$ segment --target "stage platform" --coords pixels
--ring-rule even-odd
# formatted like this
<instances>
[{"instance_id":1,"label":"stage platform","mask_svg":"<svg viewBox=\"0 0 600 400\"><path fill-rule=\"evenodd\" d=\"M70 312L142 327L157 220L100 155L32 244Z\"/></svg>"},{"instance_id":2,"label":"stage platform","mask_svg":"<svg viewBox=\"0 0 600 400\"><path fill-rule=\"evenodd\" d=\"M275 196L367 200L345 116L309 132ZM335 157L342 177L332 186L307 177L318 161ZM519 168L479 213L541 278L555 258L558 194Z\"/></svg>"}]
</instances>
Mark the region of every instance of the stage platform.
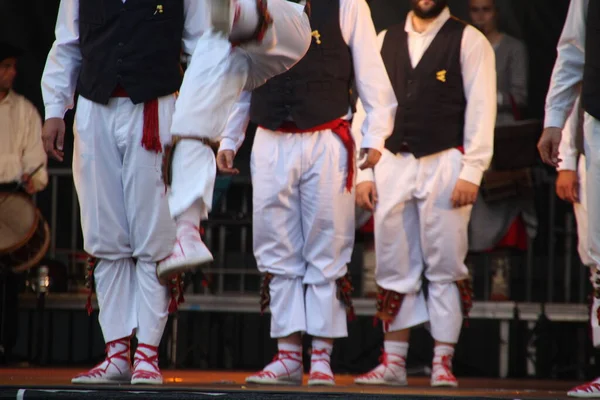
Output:
<instances>
[{"instance_id":1,"label":"stage platform","mask_svg":"<svg viewBox=\"0 0 600 400\"><path fill-rule=\"evenodd\" d=\"M353 376L345 375L337 375L337 387L306 387L306 376L303 386L288 387L284 386L261 386L244 384L244 378L249 374L244 372L194 371L187 370L183 371L171 370L163 371L166 383L162 386L83 386L70 384L70 378L81 370L65 369L11 368L13 369L0 369L0 399L82 399L86 400L149 399L165 400L212 399L255 400L303 400L324 399L349 400L434 399L567 399L566 391L580 382L484 379L460 379L460 389L434 389L430 387L428 377L409 377L409 386L400 388L384 387L366 387L353 384Z\"/></svg>"}]
</instances>

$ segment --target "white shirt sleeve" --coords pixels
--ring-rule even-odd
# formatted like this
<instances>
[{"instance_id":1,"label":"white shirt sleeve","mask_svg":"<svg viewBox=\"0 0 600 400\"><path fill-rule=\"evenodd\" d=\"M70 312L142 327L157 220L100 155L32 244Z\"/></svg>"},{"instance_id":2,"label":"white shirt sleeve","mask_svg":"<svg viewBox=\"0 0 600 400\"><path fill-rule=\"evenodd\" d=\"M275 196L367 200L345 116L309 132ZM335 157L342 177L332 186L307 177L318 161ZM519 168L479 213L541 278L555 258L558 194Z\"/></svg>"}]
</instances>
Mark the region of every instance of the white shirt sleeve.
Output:
<instances>
[{"instance_id":1,"label":"white shirt sleeve","mask_svg":"<svg viewBox=\"0 0 600 400\"><path fill-rule=\"evenodd\" d=\"M562 160L559 164L557 168L558 171L565 170L577 171L578 152L576 144L576 137L581 124L579 111L581 106L579 97L578 96L572 111L565 124L561 138L561 141L559 145L559 155Z\"/></svg>"},{"instance_id":2,"label":"white shirt sleeve","mask_svg":"<svg viewBox=\"0 0 600 400\"><path fill-rule=\"evenodd\" d=\"M571 0L564 27L557 46L557 57L553 71L549 90L546 99L544 127L552 127L563 128L578 95L577 85L583 80L583 74L585 59L585 39L587 12L589 0Z\"/></svg>"},{"instance_id":3,"label":"white shirt sleeve","mask_svg":"<svg viewBox=\"0 0 600 400\"><path fill-rule=\"evenodd\" d=\"M360 147L365 148L373 148L381 152L384 148L385 140L392 134L397 106L397 101L393 89L380 53L381 47L373 23L370 10L365 0L341 0L340 5L340 23L342 34L352 53L354 72L358 94L365 116L361 125L363 136Z\"/></svg>"},{"instance_id":4,"label":"white shirt sleeve","mask_svg":"<svg viewBox=\"0 0 600 400\"><path fill-rule=\"evenodd\" d=\"M190 56L193 54L197 41L210 26L211 23L210 18L209 6L206 2L210 0L184 0L184 26L182 38L182 48L184 53Z\"/></svg>"},{"instance_id":5,"label":"white shirt sleeve","mask_svg":"<svg viewBox=\"0 0 600 400\"><path fill-rule=\"evenodd\" d=\"M78 20L79 8L79 0L61 0L55 30L55 40L48 55L41 83L42 94L45 108L45 119L54 118L64 118L65 113L74 106L74 96L82 58L79 46L79 24Z\"/></svg>"},{"instance_id":6,"label":"white shirt sleeve","mask_svg":"<svg viewBox=\"0 0 600 400\"><path fill-rule=\"evenodd\" d=\"M36 172L31 178L36 191L40 191L44 189L48 183L47 162L47 157L42 144L42 121L37 109L31 103L27 102L24 106L26 107L25 112L25 121L21 121L27 125L25 133L27 136L22 156L23 169L24 173L30 174L41 165L43 165L41 169Z\"/></svg>"},{"instance_id":7,"label":"white shirt sleeve","mask_svg":"<svg viewBox=\"0 0 600 400\"><path fill-rule=\"evenodd\" d=\"M461 47L461 60L464 89L467 102L465 114L463 166L459 178L479 186L484 172L489 166L493 155L494 133L497 109L495 53L487 38L471 25L465 27Z\"/></svg>"},{"instance_id":8,"label":"white shirt sleeve","mask_svg":"<svg viewBox=\"0 0 600 400\"><path fill-rule=\"evenodd\" d=\"M356 112L353 117L352 124L352 133L356 144L357 154L357 158L361 148L367 147L363 142L363 128L366 117L366 112L364 107L360 98L359 97L356 107ZM357 184L367 181L374 181L374 176L373 169L369 168L362 170L357 168ZM379 54L383 44L387 30L384 30L377 35L377 41L376 48ZM392 123L392 131L395 117L394 113ZM387 71L386 76L387 78Z\"/></svg>"},{"instance_id":9,"label":"white shirt sleeve","mask_svg":"<svg viewBox=\"0 0 600 400\"><path fill-rule=\"evenodd\" d=\"M239 100L234 106L222 136L220 143L219 151L232 150L237 153L245 138L245 135L250 118L250 114L251 92L245 91L240 96Z\"/></svg>"}]
</instances>

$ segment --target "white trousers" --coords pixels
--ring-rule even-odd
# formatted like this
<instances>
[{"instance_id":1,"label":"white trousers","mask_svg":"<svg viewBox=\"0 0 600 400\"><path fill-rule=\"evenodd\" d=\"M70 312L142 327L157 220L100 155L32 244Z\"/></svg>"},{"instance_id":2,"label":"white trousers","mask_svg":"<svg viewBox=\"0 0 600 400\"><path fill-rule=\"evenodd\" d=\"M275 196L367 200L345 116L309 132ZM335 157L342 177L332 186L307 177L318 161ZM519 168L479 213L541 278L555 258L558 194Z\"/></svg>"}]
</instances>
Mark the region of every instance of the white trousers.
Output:
<instances>
[{"instance_id":1,"label":"white trousers","mask_svg":"<svg viewBox=\"0 0 600 400\"><path fill-rule=\"evenodd\" d=\"M338 136L328 130L311 133L295 134L276 132L258 128L252 149L251 164L253 191L253 245L258 268L262 273L269 272L275 275L270 285L271 303L271 337L278 338L300 331L319 337L334 338L347 336L346 312L344 306L336 297L336 279L347 274L347 264L351 259L355 230L355 195L345 189L347 170L347 151Z\"/></svg>"},{"instance_id":2,"label":"white trousers","mask_svg":"<svg viewBox=\"0 0 600 400\"><path fill-rule=\"evenodd\" d=\"M268 7L274 22L268 30L262 43L252 44L232 48L227 38L218 33L208 31L198 40L191 62L186 71L174 114L172 129L173 134L193 136L218 140L223 132L234 105L238 100L242 90L250 91L260 86L272 77L288 70L302 58L310 46L311 34L310 23L301 6L284 0L269 0ZM173 177L169 199L170 213L176 217L200 199L204 205L205 219L211 207L216 172L214 154L211 149L199 142L187 140L178 145L173 158Z\"/></svg>"},{"instance_id":3,"label":"white trousers","mask_svg":"<svg viewBox=\"0 0 600 400\"><path fill-rule=\"evenodd\" d=\"M579 183L579 192L580 202L573 205L577 225L578 245L578 253L583 264L587 266L592 266L594 263L589 254L588 235L588 215L587 204L586 159L584 155L581 155L578 162L578 167L577 171Z\"/></svg>"},{"instance_id":4,"label":"white trousers","mask_svg":"<svg viewBox=\"0 0 600 400\"><path fill-rule=\"evenodd\" d=\"M155 345L159 344L167 317L167 290L156 279L155 263L170 254L175 238L175 226L169 214L167 200L161 178L161 155L148 151L141 146L143 131L143 104L134 105L128 98L112 98L107 105L101 105L79 96L74 128L73 177L79 200L85 251L100 259L95 276L97 293L100 310L100 322L106 342L130 335L137 327L139 339L144 338L144 343ZM173 94L159 99L159 130L162 144L170 141L169 128L176 98ZM132 258L136 258L138 262L134 268Z\"/></svg>"},{"instance_id":5,"label":"white trousers","mask_svg":"<svg viewBox=\"0 0 600 400\"><path fill-rule=\"evenodd\" d=\"M580 215L576 214L579 210L575 209L578 226L578 235L581 229L585 229L585 225L579 226L582 221L587 221L587 248L590 259L587 265L591 265L591 280L593 285L598 287L595 281L600 279L600 275L597 271L597 267L600 266L600 211L598 207L587 207L587 204L595 205L600 204L600 121L596 119L587 113L584 113L584 120L585 176L582 180L581 172L584 171L580 164L579 169L582 192L585 190L586 200L583 204L583 193L582 196L582 202L579 206ZM593 338L593 343L595 347L600 347L600 323L597 316L597 311L600 306L600 299L593 297L593 302L591 310L591 322ZM587 215L581 213L582 205L587 212ZM580 238L580 248L583 245ZM582 256L582 262L585 262Z\"/></svg>"},{"instance_id":6,"label":"white trousers","mask_svg":"<svg viewBox=\"0 0 600 400\"><path fill-rule=\"evenodd\" d=\"M468 270L464 263L468 249L467 229L472 207L452 208L451 196L462 167L462 153L455 148L417 159L411 154L393 154L385 149L374 171L378 197L374 218L375 245L377 261L376 278L378 285L385 289L407 294L396 318L389 326L392 331L404 329L429 321L433 338L439 342L456 343L460 334L463 316L460 295L455 282L468 278ZM429 282L427 305L421 291L423 271Z\"/></svg>"}]
</instances>

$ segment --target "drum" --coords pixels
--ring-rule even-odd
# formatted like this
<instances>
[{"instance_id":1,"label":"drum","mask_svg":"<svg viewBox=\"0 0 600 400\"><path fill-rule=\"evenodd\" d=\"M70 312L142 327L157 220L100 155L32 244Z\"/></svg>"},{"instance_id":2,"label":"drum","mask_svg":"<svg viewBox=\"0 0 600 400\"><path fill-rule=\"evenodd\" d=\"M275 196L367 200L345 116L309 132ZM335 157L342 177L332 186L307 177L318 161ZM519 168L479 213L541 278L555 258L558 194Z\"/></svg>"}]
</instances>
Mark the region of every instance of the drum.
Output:
<instances>
[{"instance_id":1,"label":"drum","mask_svg":"<svg viewBox=\"0 0 600 400\"><path fill-rule=\"evenodd\" d=\"M0 192L0 271L10 268L15 273L26 271L40 262L47 252L50 242L50 231L47 223L41 213L27 195L19 192L7 193Z\"/></svg>"}]
</instances>

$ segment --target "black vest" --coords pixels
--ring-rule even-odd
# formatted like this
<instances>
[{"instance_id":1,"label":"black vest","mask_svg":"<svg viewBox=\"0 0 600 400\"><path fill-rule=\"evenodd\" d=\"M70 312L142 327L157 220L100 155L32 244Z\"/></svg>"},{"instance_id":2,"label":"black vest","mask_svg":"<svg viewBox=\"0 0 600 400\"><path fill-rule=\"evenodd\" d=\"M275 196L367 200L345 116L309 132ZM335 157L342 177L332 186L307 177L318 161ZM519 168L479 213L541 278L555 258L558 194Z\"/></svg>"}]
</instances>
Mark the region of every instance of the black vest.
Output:
<instances>
[{"instance_id":1,"label":"black vest","mask_svg":"<svg viewBox=\"0 0 600 400\"><path fill-rule=\"evenodd\" d=\"M299 129L309 129L345 115L353 104L351 87L353 83L353 68L351 52L342 35L340 24L340 13L339 0L320 0L311 2L310 21L313 34L311 45L306 55L290 70L269 80L263 85L252 92L250 115L251 121L270 130L277 130L285 120L293 120Z\"/></svg>"},{"instance_id":2,"label":"black vest","mask_svg":"<svg viewBox=\"0 0 600 400\"><path fill-rule=\"evenodd\" d=\"M107 104L114 89L119 85L125 89L133 102L137 104L176 92L179 88L182 80L182 71L180 61L184 16L183 0L128 0L124 3L120 0L79 0L79 25L81 54L83 58L78 83L78 91L83 97L98 103Z\"/></svg>"},{"instance_id":3,"label":"black vest","mask_svg":"<svg viewBox=\"0 0 600 400\"><path fill-rule=\"evenodd\" d=\"M381 52L384 63L398 101L398 105L393 133L386 141L386 148L393 153L402 152L410 152L417 158L463 145L464 115L466 107L460 58L462 36L466 24L451 17L444 25L433 40L414 70L411 63L408 47L408 39L404 23L392 26L386 33Z\"/></svg>"},{"instance_id":4,"label":"black vest","mask_svg":"<svg viewBox=\"0 0 600 400\"><path fill-rule=\"evenodd\" d=\"M588 6L586 27L585 50L585 62L581 100L584 110L596 119L600 120L600 5L598 0L590 0Z\"/></svg>"}]
</instances>

